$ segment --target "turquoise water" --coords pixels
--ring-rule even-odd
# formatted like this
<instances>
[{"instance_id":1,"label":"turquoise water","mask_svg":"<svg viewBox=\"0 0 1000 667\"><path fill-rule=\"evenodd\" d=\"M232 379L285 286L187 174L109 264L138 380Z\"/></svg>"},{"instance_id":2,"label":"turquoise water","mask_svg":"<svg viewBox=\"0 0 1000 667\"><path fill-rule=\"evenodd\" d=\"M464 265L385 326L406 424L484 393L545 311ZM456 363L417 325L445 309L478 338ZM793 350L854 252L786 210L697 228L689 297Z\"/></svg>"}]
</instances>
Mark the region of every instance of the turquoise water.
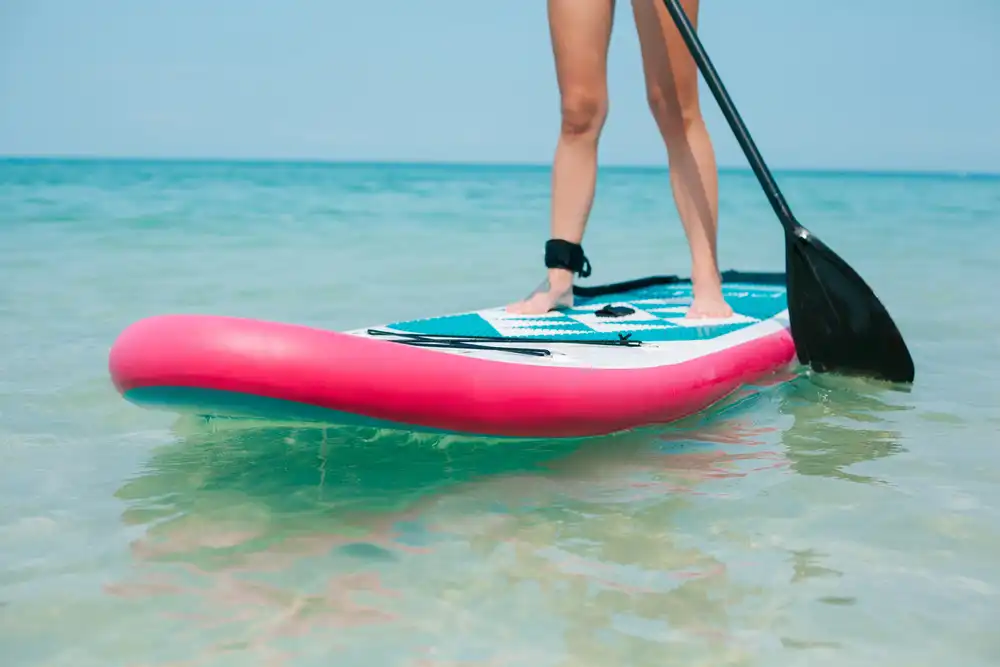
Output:
<instances>
[{"instance_id":1,"label":"turquoise water","mask_svg":"<svg viewBox=\"0 0 1000 667\"><path fill-rule=\"evenodd\" d=\"M917 383L909 394L854 380L802 377L783 385L760 388L724 413L669 428L583 442L508 443L358 429L329 430L189 421L131 406L115 394L107 378L106 354L117 333L136 319L165 312L221 313L344 328L504 303L537 285L547 224L548 172L542 168L238 163L9 161L0 164L0 636L4 666L175 665L810 665L996 665L1000 656L995 624L1000 603L999 317L994 304L1000 228L1000 179L983 177L778 173L797 216L852 263L887 303L916 357ZM662 170L616 169L603 172L586 246L597 283L686 269L687 253ZM781 233L750 173L726 172L721 180L723 268L781 270Z\"/></svg>"}]
</instances>

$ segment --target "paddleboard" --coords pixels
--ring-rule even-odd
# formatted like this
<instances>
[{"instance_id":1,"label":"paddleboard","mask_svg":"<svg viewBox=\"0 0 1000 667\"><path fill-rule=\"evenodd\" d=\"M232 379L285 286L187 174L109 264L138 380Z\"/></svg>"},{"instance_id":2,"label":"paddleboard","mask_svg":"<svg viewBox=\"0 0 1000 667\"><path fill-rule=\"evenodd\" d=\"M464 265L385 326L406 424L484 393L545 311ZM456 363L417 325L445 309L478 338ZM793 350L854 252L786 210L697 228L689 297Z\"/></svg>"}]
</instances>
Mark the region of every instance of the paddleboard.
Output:
<instances>
[{"instance_id":1,"label":"paddleboard","mask_svg":"<svg viewBox=\"0 0 1000 667\"><path fill-rule=\"evenodd\" d=\"M650 425L669 423L707 409L740 388L786 368L796 359L789 327L784 275L726 272L723 281L724 296L735 311L732 317L714 320L685 318L692 297L690 281L674 276L656 276L605 285L575 288L574 306L535 316L513 315L500 306L339 332L293 324L211 315L164 315L138 321L121 333L109 353L110 378L124 398L140 406L196 415L389 428L420 432L518 438L599 436Z\"/></svg>"}]
</instances>

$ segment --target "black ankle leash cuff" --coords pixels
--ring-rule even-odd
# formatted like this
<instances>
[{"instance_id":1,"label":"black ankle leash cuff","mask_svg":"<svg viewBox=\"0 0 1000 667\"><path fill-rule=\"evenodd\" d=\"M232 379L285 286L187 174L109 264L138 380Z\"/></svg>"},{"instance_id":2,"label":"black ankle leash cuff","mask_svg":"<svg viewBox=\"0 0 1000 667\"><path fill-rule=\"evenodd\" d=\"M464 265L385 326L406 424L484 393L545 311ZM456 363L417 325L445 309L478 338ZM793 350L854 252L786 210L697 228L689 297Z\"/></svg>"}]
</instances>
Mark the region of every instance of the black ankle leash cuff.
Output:
<instances>
[{"instance_id":1,"label":"black ankle leash cuff","mask_svg":"<svg viewBox=\"0 0 1000 667\"><path fill-rule=\"evenodd\" d=\"M550 239L545 246L545 267L550 268L566 269L584 278L588 277L591 273L590 263L584 253L581 245L560 239Z\"/></svg>"}]
</instances>

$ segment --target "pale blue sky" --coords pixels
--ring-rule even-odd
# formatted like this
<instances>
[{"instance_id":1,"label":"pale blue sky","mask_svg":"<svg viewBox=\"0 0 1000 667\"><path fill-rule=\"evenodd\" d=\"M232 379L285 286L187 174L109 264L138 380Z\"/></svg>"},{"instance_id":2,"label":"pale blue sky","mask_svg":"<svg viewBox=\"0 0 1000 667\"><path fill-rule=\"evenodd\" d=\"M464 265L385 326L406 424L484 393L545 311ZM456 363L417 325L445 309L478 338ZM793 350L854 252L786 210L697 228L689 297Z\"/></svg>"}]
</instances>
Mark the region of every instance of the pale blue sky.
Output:
<instances>
[{"instance_id":1,"label":"pale blue sky","mask_svg":"<svg viewBox=\"0 0 1000 667\"><path fill-rule=\"evenodd\" d=\"M0 154L142 156L549 162L558 129L558 103L543 0L0 0ZM1000 171L1000 0L705 0L700 35L765 156L774 167ZM630 3L619 1L610 63L611 111L600 155L603 163L663 164L665 154L646 108ZM707 90L705 106L722 165L742 166L746 163Z\"/></svg>"}]
</instances>

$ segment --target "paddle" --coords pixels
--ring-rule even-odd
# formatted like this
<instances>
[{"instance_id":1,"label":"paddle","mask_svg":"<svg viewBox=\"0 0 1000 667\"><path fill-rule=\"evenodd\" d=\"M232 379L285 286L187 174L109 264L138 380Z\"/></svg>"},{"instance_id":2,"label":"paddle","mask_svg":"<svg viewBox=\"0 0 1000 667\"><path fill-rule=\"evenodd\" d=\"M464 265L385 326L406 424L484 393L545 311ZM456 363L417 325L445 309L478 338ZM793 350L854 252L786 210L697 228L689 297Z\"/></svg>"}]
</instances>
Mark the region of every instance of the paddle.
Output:
<instances>
[{"instance_id":1,"label":"paddle","mask_svg":"<svg viewBox=\"0 0 1000 667\"><path fill-rule=\"evenodd\" d=\"M785 232L786 254L786 275L791 333L800 362L808 365L815 371L867 376L892 382L913 383L914 365L904 340L886 309L860 275L841 258L795 219L678 0L664 0L667 8L746 156Z\"/></svg>"}]
</instances>

